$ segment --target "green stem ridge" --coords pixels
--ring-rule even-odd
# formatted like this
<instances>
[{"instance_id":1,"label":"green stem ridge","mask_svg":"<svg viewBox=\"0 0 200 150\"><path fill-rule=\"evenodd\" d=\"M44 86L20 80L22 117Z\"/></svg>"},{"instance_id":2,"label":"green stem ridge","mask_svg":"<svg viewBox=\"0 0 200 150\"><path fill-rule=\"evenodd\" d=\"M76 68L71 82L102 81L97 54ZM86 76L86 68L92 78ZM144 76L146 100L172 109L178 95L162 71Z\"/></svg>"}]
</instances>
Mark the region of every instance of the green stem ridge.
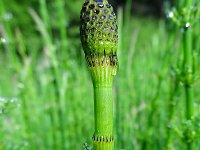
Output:
<instances>
[{"instance_id":1,"label":"green stem ridge","mask_svg":"<svg viewBox=\"0 0 200 150\"><path fill-rule=\"evenodd\" d=\"M89 70L92 78L94 90L94 106L95 128L95 132L93 138L93 150L114 150L113 127L113 110L112 87L114 75L116 75L118 62L116 53L118 40L117 25L116 16L111 5L109 4L107 0L87 0L83 5L81 12L81 20L80 33L82 45L85 55Z\"/></svg>"}]
</instances>

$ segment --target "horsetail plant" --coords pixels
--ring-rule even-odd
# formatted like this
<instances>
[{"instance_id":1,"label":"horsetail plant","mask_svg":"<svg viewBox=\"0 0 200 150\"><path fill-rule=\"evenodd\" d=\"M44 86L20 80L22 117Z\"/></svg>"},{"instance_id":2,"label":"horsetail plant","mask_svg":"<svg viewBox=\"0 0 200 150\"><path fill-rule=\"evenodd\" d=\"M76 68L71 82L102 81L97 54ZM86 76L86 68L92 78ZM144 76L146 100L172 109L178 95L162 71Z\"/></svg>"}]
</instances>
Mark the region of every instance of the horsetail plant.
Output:
<instances>
[{"instance_id":1,"label":"horsetail plant","mask_svg":"<svg viewBox=\"0 0 200 150\"><path fill-rule=\"evenodd\" d=\"M182 134L182 138L183 138L186 144L186 146L188 150L192 150L196 132L193 128L194 114L194 106L193 100L194 102L193 91L193 84L196 79L195 75L196 67L194 67L196 63L196 60L194 59L193 40L193 28L194 24L198 22L199 12L198 4L199 2L192 0L184 0L180 2L176 0L175 6L177 7L172 9L174 10L170 12L171 14L170 16L172 20L179 29L181 29L181 44L183 52L182 63L182 67L180 73L178 74L179 78L179 80L183 83L185 94L185 117L184 130Z\"/></svg>"},{"instance_id":2,"label":"horsetail plant","mask_svg":"<svg viewBox=\"0 0 200 150\"><path fill-rule=\"evenodd\" d=\"M114 150L113 127L113 111L112 88L113 78L116 74L118 61L116 53L118 40L117 25L116 16L111 5L109 4L107 0L86 0L82 8L80 17L81 19L80 35L83 48L92 79L94 91L94 106L95 128L95 132L93 138L93 150Z\"/></svg>"}]
</instances>

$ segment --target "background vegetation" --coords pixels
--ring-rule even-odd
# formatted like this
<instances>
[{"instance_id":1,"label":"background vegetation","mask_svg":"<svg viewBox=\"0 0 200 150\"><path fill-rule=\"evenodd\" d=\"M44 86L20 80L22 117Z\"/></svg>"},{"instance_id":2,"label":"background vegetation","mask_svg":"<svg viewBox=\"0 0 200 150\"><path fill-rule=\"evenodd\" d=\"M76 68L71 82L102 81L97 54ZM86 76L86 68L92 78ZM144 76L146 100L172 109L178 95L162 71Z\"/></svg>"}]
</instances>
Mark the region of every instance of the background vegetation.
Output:
<instances>
[{"instance_id":1,"label":"background vegetation","mask_svg":"<svg viewBox=\"0 0 200 150\"><path fill-rule=\"evenodd\" d=\"M92 85L79 38L79 14L84 0L75 0L71 1L65 0L23 0L19 1L15 0L0 0L0 149L12 150L53 149L65 149L70 150L83 149L83 146L91 145L91 138L94 132L93 125L94 121L93 114L93 96ZM185 120L185 99L184 88L180 73L181 71L183 49L180 42L181 36L180 28L178 28L169 21L171 8L167 4L161 9L160 4L158 5L161 10L169 10L165 17L159 18L154 16L130 15L134 11L131 0L127 0L119 5L115 2L118 13L120 39L118 52L119 62L118 76L115 79L114 87L115 107L115 133L116 149L139 150L148 149L157 150L166 149L173 150L186 149L186 144L189 139L193 141L195 150L200 147L200 92L199 94L200 82L198 79L199 71L200 36L199 19L193 27L193 67L195 70L195 80L193 84L193 106L194 115L192 121Z\"/></svg>"}]
</instances>

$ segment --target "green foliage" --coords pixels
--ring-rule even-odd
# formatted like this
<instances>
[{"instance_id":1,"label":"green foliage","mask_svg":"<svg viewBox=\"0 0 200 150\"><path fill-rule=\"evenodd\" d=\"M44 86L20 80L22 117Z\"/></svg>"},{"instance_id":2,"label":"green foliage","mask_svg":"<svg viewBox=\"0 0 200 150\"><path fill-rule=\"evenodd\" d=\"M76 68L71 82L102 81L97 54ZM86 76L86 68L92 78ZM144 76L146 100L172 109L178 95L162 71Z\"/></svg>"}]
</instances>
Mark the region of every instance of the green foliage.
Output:
<instances>
[{"instance_id":1,"label":"green foliage","mask_svg":"<svg viewBox=\"0 0 200 150\"><path fill-rule=\"evenodd\" d=\"M6 101L0 101L0 110L4 110L5 113L0 114L0 148L7 150L14 149L26 150L45 149L83 149L83 143L88 143L85 148L90 149L94 127L92 86L79 39L79 15L83 1L79 0L70 1L68 0L20 0L20 2L13 0L0 0L0 97L6 99ZM194 60L193 67L195 71L195 79L192 84L193 92L194 116L189 122L185 117L185 104L183 86L183 79L181 78L182 68L183 53L180 42L180 37L175 29L167 30L166 23L163 19L136 17L132 17L127 10L124 17L120 8L119 33L120 31L118 55L120 65L118 75L114 82L114 100L116 98L114 112L115 119L114 128L114 135L116 143L116 149L128 149L132 150L143 149L151 149L155 150L168 149L186 149L184 142L190 139L194 140L194 150L200 147L199 115L200 117L200 95L199 91L200 85L200 80L198 80L200 59L199 15L197 15L197 21L193 26L193 56ZM12 104L12 98L16 100Z\"/></svg>"}]
</instances>

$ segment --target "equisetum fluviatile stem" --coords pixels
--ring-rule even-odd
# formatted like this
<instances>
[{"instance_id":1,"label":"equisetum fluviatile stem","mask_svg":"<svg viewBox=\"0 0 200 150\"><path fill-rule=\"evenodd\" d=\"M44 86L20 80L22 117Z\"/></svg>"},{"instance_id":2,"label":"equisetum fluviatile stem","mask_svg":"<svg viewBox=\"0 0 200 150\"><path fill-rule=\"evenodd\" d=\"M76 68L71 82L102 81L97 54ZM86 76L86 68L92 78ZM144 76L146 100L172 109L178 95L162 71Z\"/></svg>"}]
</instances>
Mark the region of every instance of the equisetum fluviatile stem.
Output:
<instances>
[{"instance_id":1,"label":"equisetum fluviatile stem","mask_svg":"<svg viewBox=\"0 0 200 150\"><path fill-rule=\"evenodd\" d=\"M193 28L195 24L198 19L198 13L196 6L199 2L192 0L184 0L180 2L179 1L175 1L175 5L174 9L171 13L170 17L175 24L180 30L179 31L181 35L181 49L183 53L182 60L182 65L181 72L177 74L179 78L179 79L184 87L185 97L185 120L184 129L182 137L183 138L185 143L186 143L186 148L189 150L193 150L194 141L196 137L195 134L195 129L191 128L194 126L194 112L193 100L194 102L193 93L193 84L195 80L195 67L194 69L195 60L193 60L194 53L193 48ZM191 123L191 126L187 125Z\"/></svg>"},{"instance_id":2,"label":"equisetum fluviatile stem","mask_svg":"<svg viewBox=\"0 0 200 150\"><path fill-rule=\"evenodd\" d=\"M185 89L185 98L186 102L185 103L186 108L185 115L186 120L187 120L191 121L193 114L193 102L192 82L191 84L192 76L192 71L193 73L192 66L192 34L191 29L188 29L188 31L185 31L183 34L183 41L184 59L184 64L183 62L184 67L183 72L185 79L184 87ZM188 142L187 145L187 149L190 150L192 149L192 142Z\"/></svg>"},{"instance_id":3,"label":"equisetum fluviatile stem","mask_svg":"<svg viewBox=\"0 0 200 150\"><path fill-rule=\"evenodd\" d=\"M188 25L188 28L183 32L182 36L183 54L183 72L184 80L185 96L185 100L186 100L185 104L186 108L185 115L186 120L191 121L193 116L193 93L192 86L193 70L192 65L193 67L192 52L192 27L189 27L189 23L190 22L186 23L186 28ZM193 1L191 0L185 0L185 7L189 10L193 5ZM193 141L189 141L188 143L187 141L187 148L188 150L192 150L193 148Z\"/></svg>"},{"instance_id":4,"label":"equisetum fluviatile stem","mask_svg":"<svg viewBox=\"0 0 200 150\"><path fill-rule=\"evenodd\" d=\"M117 68L117 54L116 54L118 38L116 16L111 5L109 4L107 0L87 0L83 5L81 12L81 23L80 32L81 40L86 59L90 72L92 79L94 90L94 106L95 128L95 132L93 138L93 150L114 150L113 127L113 109L112 88L113 78L116 74Z\"/></svg>"}]
</instances>

